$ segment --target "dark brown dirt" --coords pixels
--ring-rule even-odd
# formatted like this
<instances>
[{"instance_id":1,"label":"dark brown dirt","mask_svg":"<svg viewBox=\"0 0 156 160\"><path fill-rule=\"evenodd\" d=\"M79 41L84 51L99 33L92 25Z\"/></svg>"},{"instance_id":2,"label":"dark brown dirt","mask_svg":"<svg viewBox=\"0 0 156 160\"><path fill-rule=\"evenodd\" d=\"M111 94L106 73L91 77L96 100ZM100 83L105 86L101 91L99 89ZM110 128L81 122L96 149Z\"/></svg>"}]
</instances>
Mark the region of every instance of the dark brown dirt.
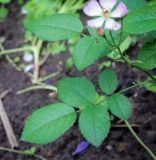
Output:
<instances>
[{"instance_id":1,"label":"dark brown dirt","mask_svg":"<svg viewBox=\"0 0 156 160\"><path fill-rule=\"evenodd\" d=\"M37 146L37 153L45 157L49 160L72 160L76 159L83 160L152 160L147 153L136 141L130 133L127 128L112 128L110 134L101 147L97 148L91 146L83 156L79 157L73 157L72 154L78 143L80 143L83 139L78 130L77 125L76 125L63 136L56 141L50 144L42 146ZM48 91L35 91L20 95L15 94L17 91L31 85L29 78L25 74L18 72L1 56L0 63L0 93L8 89L13 90L4 98L3 102L18 140L19 139L23 128L25 119L36 109L42 106L56 101L56 99L50 96ZM126 92L126 94L132 101L134 105L134 113L131 117L131 123L139 124L139 127L135 130L148 146L156 153L156 100L156 94L138 88ZM0 24L0 37L2 36L6 38L5 45L6 48L12 48L22 46L23 42L23 38L22 17L20 13L20 7L16 3L10 4L10 9L11 9L9 18L2 24ZM71 76L84 75L97 84L98 67L98 63L82 73L78 73L75 68L70 71L66 69L64 64L65 60L68 56L68 54L61 54L61 55L50 57L40 72L54 72L61 68L60 75L47 82L51 84L56 84L59 79L64 76ZM122 89L131 85L136 80L137 80L143 77L135 70L130 71L128 67L120 63L112 67L117 71L120 81L119 89ZM0 151L0 160L37 160L34 158ZM10 147L2 125L0 121L0 147ZM23 142L19 142L20 144L19 149L26 149L33 145ZM129 52L134 54L137 49L133 47Z\"/></svg>"}]
</instances>

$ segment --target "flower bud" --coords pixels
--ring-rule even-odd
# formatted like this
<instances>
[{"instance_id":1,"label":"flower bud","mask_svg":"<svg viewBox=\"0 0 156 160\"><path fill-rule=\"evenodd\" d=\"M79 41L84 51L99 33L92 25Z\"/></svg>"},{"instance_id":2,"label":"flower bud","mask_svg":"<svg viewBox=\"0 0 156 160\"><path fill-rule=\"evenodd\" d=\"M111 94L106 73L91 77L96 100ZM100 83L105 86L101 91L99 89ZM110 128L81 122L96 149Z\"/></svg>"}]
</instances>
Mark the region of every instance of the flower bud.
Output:
<instances>
[{"instance_id":1,"label":"flower bud","mask_svg":"<svg viewBox=\"0 0 156 160\"><path fill-rule=\"evenodd\" d=\"M103 36L105 33L103 28L99 28L97 31L98 35Z\"/></svg>"}]
</instances>

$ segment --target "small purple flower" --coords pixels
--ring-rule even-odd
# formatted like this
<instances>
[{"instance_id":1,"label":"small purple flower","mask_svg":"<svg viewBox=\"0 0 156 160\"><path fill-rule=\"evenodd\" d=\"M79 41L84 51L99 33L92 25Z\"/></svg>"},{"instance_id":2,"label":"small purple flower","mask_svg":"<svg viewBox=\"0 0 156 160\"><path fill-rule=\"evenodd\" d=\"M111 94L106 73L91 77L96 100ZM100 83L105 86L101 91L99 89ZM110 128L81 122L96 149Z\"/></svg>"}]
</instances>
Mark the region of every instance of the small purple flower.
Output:
<instances>
[{"instance_id":1,"label":"small purple flower","mask_svg":"<svg viewBox=\"0 0 156 160\"><path fill-rule=\"evenodd\" d=\"M91 17L97 17L94 19L90 20L87 22L88 26L92 27L93 28L99 28L104 27L104 29L109 30L117 31L118 30L121 28L121 24L113 19L116 18L121 18L125 16L128 12L128 8L126 6L123 2L120 2L118 6L114 9L114 7L117 3L117 0L99 0L99 4L96 0L90 0L86 6L84 8L84 10L83 10L85 14Z\"/></svg>"},{"instance_id":2,"label":"small purple flower","mask_svg":"<svg viewBox=\"0 0 156 160\"><path fill-rule=\"evenodd\" d=\"M77 147L73 154L75 156L76 155L80 155L84 154L88 147L89 147L90 143L87 141L82 141Z\"/></svg>"}]
</instances>

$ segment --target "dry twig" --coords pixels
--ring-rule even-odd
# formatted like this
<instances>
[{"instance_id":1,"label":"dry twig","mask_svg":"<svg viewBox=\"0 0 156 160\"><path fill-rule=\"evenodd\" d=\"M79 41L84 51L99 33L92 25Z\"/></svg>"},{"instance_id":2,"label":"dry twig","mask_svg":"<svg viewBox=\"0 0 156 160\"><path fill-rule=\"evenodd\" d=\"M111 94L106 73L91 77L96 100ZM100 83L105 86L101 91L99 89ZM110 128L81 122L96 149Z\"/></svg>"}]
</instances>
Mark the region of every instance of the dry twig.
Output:
<instances>
[{"instance_id":1,"label":"dry twig","mask_svg":"<svg viewBox=\"0 0 156 160\"><path fill-rule=\"evenodd\" d=\"M12 149L13 148L18 147L19 145L16 139L13 129L8 117L3 104L2 100L9 92L10 91L6 91L1 94L0 95L0 115L2 122L3 125L8 139L9 143Z\"/></svg>"}]
</instances>

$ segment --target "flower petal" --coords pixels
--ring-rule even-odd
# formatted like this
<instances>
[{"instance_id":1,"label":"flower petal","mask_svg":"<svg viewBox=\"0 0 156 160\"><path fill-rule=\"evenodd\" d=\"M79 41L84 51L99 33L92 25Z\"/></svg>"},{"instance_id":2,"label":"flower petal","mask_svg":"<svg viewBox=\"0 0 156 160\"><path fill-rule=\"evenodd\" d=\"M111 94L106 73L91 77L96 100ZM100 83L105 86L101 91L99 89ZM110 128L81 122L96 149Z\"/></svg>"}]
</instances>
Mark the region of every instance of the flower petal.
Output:
<instances>
[{"instance_id":1,"label":"flower petal","mask_svg":"<svg viewBox=\"0 0 156 160\"><path fill-rule=\"evenodd\" d=\"M88 141L82 141L77 147L73 154L74 155L82 155L88 148L90 144Z\"/></svg>"},{"instance_id":2,"label":"flower petal","mask_svg":"<svg viewBox=\"0 0 156 160\"><path fill-rule=\"evenodd\" d=\"M85 14L92 17L93 16L101 16L102 10L102 9L99 4L96 0L90 0L86 6L85 6L83 10Z\"/></svg>"},{"instance_id":3,"label":"flower petal","mask_svg":"<svg viewBox=\"0 0 156 160\"><path fill-rule=\"evenodd\" d=\"M111 17L116 18L120 18L124 16L129 12L127 6L123 3L121 2L116 9L112 12Z\"/></svg>"},{"instance_id":4,"label":"flower petal","mask_svg":"<svg viewBox=\"0 0 156 160\"><path fill-rule=\"evenodd\" d=\"M116 31L120 29L121 28L121 24L117 22L113 19L109 19L106 21L105 28L107 30L111 30Z\"/></svg>"},{"instance_id":5,"label":"flower petal","mask_svg":"<svg viewBox=\"0 0 156 160\"><path fill-rule=\"evenodd\" d=\"M112 9L115 5L117 2L117 0L101 0L99 1L101 6L105 9Z\"/></svg>"},{"instance_id":6,"label":"flower petal","mask_svg":"<svg viewBox=\"0 0 156 160\"><path fill-rule=\"evenodd\" d=\"M92 28L98 28L102 27L103 24L105 20L103 17L100 17L95 19L89 20L87 22L88 26Z\"/></svg>"}]
</instances>

